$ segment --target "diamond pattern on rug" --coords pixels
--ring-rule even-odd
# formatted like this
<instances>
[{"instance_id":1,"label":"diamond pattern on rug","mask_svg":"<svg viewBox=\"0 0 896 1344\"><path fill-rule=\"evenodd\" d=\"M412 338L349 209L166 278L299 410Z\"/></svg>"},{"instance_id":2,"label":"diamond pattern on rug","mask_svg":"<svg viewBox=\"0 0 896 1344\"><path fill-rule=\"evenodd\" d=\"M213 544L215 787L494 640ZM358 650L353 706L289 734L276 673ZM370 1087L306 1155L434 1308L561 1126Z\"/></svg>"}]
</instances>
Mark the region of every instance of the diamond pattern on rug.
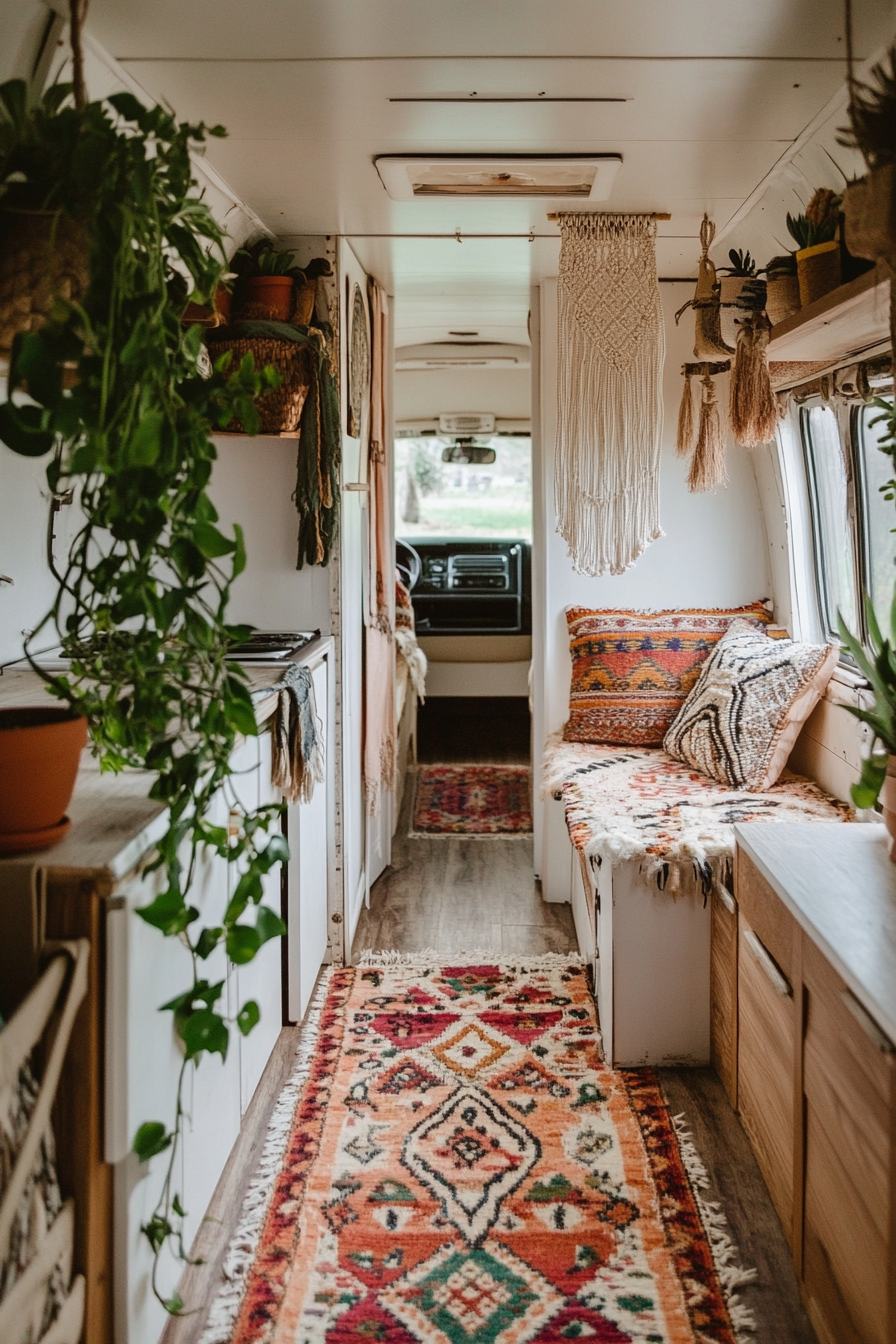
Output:
<instances>
[{"instance_id":1,"label":"diamond pattern on rug","mask_svg":"<svg viewBox=\"0 0 896 1344\"><path fill-rule=\"evenodd\" d=\"M446 1218L470 1241L481 1240L495 1221L503 1199L519 1186L541 1155L541 1145L532 1133L486 1094L467 1086L456 1091L433 1113L423 1118L406 1138L401 1157L402 1163L441 1203Z\"/></svg>"},{"instance_id":2,"label":"diamond pattern on rug","mask_svg":"<svg viewBox=\"0 0 896 1344\"><path fill-rule=\"evenodd\" d=\"M439 835L524 835L532 832L530 772L527 767L472 764L459 766L438 765L419 767L411 835L419 837Z\"/></svg>"},{"instance_id":3,"label":"diamond pattern on rug","mask_svg":"<svg viewBox=\"0 0 896 1344\"><path fill-rule=\"evenodd\" d=\"M332 976L316 1046L281 1155L269 1165L257 1234L240 1228L228 1266L226 1287L210 1316L201 1344L556 1344L579 1338L602 1344L736 1344L725 1301L667 1108L650 1071L613 1072L601 1059L594 1009L583 968L572 960L463 967L456 958L431 956L425 962L339 969Z\"/></svg>"}]
</instances>

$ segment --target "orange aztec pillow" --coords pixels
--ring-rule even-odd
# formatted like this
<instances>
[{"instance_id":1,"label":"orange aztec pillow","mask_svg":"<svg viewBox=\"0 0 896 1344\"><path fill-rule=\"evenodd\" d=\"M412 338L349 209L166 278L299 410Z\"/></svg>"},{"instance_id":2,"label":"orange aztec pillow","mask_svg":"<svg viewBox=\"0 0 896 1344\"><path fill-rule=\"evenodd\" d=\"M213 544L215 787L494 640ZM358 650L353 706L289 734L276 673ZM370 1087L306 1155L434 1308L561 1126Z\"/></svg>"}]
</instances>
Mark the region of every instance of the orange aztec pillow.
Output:
<instances>
[{"instance_id":1,"label":"orange aztec pillow","mask_svg":"<svg viewBox=\"0 0 896 1344\"><path fill-rule=\"evenodd\" d=\"M744 619L758 626L769 626L773 616L761 601L746 606L728 609L692 609L649 612L630 610L594 610L572 606L566 611L572 662L570 713L562 735L567 741L661 747L665 734L697 680L702 663L734 619Z\"/></svg>"}]
</instances>

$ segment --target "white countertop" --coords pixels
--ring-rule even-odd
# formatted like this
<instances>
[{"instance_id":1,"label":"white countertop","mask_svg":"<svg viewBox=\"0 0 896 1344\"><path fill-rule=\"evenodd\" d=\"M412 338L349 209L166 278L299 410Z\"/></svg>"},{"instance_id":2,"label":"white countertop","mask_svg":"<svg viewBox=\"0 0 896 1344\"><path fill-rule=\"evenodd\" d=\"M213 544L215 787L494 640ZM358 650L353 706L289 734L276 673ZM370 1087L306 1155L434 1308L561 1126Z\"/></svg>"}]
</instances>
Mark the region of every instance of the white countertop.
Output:
<instances>
[{"instance_id":1,"label":"white countertop","mask_svg":"<svg viewBox=\"0 0 896 1344\"><path fill-rule=\"evenodd\" d=\"M105 875L111 886L131 871L166 832L168 808L147 796L155 776L148 772L127 770L119 774L101 774L97 761L85 747L72 800L67 811L73 824L61 843L45 850L11 856L6 861L18 864L32 862L55 872L74 871ZM48 697L46 685L28 666L7 667L0 676L0 709L40 704L45 698L58 705L59 701ZM287 665L283 663L257 664L245 667L250 687L254 691L274 685ZM308 646L293 661L315 667L333 648L332 637L322 637ZM256 719L261 726L270 716L276 703L274 694L255 699Z\"/></svg>"},{"instance_id":2,"label":"white countertop","mask_svg":"<svg viewBox=\"0 0 896 1344\"><path fill-rule=\"evenodd\" d=\"M888 860L886 828L881 824L819 823L746 823L735 826L735 838L800 925L827 958L863 1006L892 1041L896 1044L896 865Z\"/></svg>"}]
</instances>

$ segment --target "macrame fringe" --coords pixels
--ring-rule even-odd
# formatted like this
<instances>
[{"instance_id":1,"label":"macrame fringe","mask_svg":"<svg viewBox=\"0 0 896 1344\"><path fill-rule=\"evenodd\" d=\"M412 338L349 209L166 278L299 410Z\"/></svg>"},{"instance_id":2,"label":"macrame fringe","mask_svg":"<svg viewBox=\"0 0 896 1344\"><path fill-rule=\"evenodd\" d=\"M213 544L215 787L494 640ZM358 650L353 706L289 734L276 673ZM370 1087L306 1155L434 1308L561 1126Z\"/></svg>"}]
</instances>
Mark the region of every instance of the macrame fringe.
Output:
<instances>
[{"instance_id":1,"label":"macrame fringe","mask_svg":"<svg viewBox=\"0 0 896 1344\"><path fill-rule=\"evenodd\" d=\"M434 961L449 962L453 966L478 965L484 963L498 966L502 969L532 970L542 968L557 968L585 965L583 959L576 953L551 953L515 956L498 949L484 947L469 949L463 952L449 952L430 947L419 951L405 952L391 949L385 950L364 949L353 957L355 967L398 966L416 967L423 971Z\"/></svg>"},{"instance_id":2,"label":"macrame fringe","mask_svg":"<svg viewBox=\"0 0 896 1344\"><path fill-rule=\"evenodd\" d=\"M692 450L694 437L693 393L690 373L686 373L678 419L676 445L676 452L679 457L687 457Z\"/></svg>"},{"instance_id":3,"label":"macrame fringe","mask_svg":"<svg viewBox=\"0 0 896 1344\"><path fill-rule=\"evenodd\" d=\"M767 349L771 327L767 315L763 312L746 315L740 325L731 377L729 414L731 425L736 441L744 447L754 447L774 440L778 419L778 410L770 379L767 355Z\"/></svg>"},{"instance_id":4,"label":"macrame fringe","mask_svg":"<svg viewBox=\"0 0 896 1344\"><path fill-rule=\"evenodd\" d=\"M739 1264L740 1254L728 1231L728 1222L717 1201L706 1201L700 1192L710 1187L708 1174L695 1146L692 1135L687 1129L684 1113L673 1118L679 1149L711 1251L737 1344L749 1344L745 1332L756 1332L757 1326L753 1312L742 1303L737 1290L756 1281L757 1273L756 1269L745 1269Z\"/></svg>"},{"instance_id":5,"label":"macrame fringe","mask_svg":"<svg viewBox=\"0 0 896 1344\"><path fill-rule=\"evenodd\" d=\"M664 348L664 332L655 257L655 221L645 215L561 214L562 243L559 284L559 316L558 423L555 480L558 530L566 542L575 571L589 575L624 573L662 532L659 521L659 459L663 410L661 376Z\"/></svg>"},{"instance_id":6,"label":"macrame fringe","mask_svg":"<svg viewBox=\"0 0 896 1344\"><path fill-rule=\"evenodd\" d=\"M199 1344L229 1344L244 1295L250 1270L255 1257L268 1206L283 1159L301 1093L308 1078L319 1035L321 1017L334 967L326 967L323 971L301 1028L293 1070L277 1101L269 1123L263 1150L256 1170L246 1190L236 1230L229 1245L222 1270L224 1284L212 1303Z\"/></svg>"},{"instance_id":7,"label":"macrame fringe","mask_svg":"<svg viewBox=\"0 0 896 1344\"><path fill-rule=\"evenodd\" d=\"M722 429L712 376L707 373L701 379L702 387L699 429L688 478L688 489L693 493L714 491L727 480Z\"/></svg>"}]
</instances>

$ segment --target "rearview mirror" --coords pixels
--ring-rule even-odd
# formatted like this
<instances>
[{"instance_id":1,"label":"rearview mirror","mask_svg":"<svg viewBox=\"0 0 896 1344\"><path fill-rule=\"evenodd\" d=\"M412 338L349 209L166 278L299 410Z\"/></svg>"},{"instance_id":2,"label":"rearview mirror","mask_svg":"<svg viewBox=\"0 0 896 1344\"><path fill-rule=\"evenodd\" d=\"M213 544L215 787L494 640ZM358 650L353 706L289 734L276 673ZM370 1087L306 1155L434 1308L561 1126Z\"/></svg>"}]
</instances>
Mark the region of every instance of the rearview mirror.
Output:
<instances>
[{"instance_id":1,"label":"rearview mirror","mask_svg":"<svg viewBox=\"0 0 896 1344\"><path fill-rule=\"evenodd\" d=\"M489 465L494 463L496 459L496 451L492 448L471 444L459 439L454 445L444 448L442 454L442 461L447 464L464 465Z\"/></svg>"}]
</instances>

